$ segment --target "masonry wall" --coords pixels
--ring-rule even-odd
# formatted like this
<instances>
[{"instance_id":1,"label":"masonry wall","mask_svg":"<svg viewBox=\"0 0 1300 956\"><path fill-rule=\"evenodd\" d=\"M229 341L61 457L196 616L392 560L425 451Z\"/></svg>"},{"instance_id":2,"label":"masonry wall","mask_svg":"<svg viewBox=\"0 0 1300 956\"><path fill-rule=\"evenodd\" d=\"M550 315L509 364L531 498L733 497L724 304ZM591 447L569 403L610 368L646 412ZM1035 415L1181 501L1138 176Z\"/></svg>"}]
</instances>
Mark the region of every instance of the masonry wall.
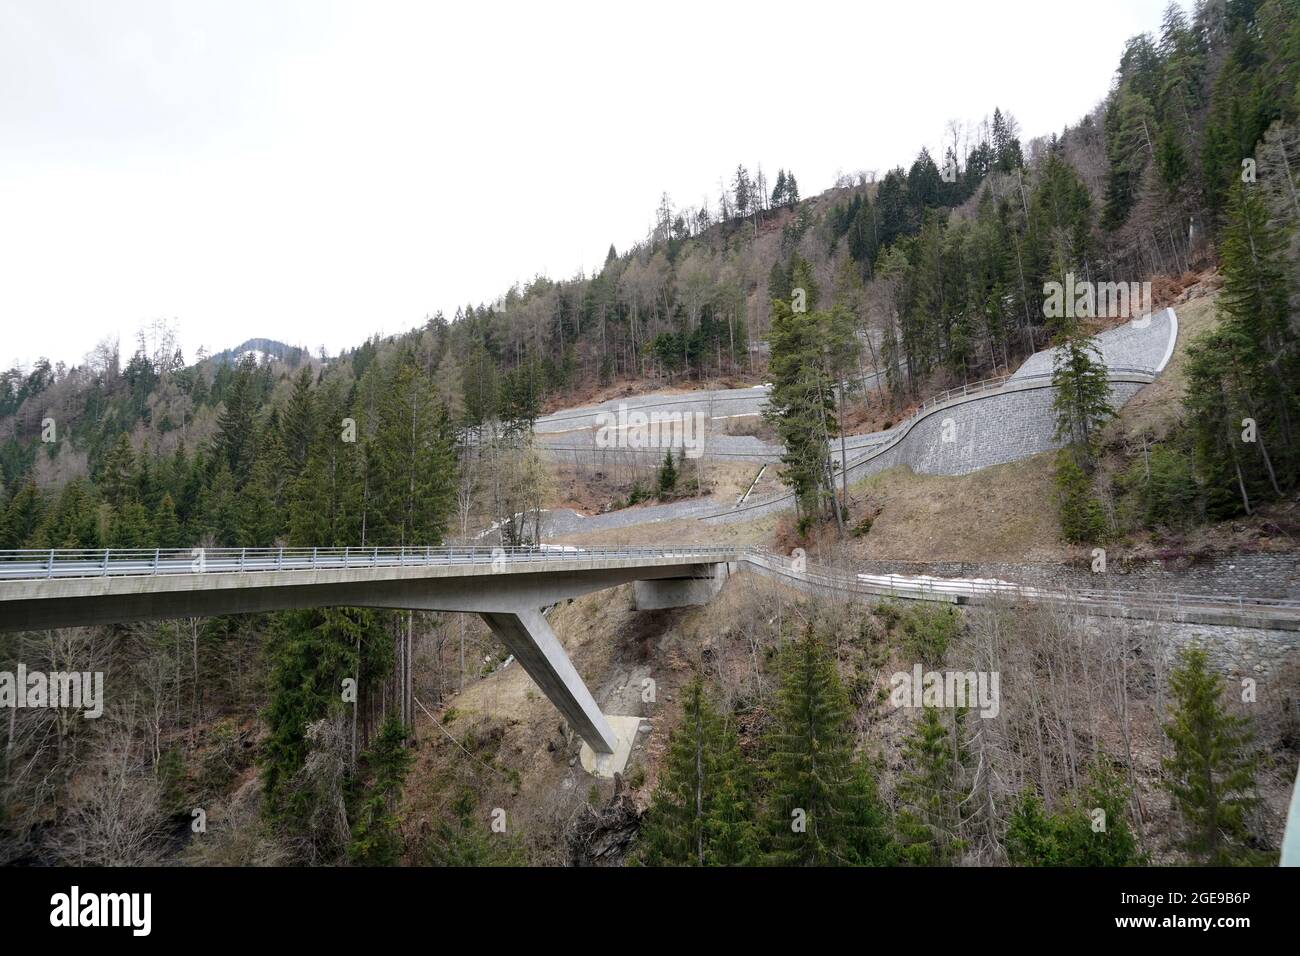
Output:
<instances>
[{"instance_id":1,"label":"masonry wall","mask_svg":"<svg viewBox=\"0 0 1300 956\"><path fill-rule=\"evenodd\" d=\"M925 412L919 419L909 419L881 437L883 449L873 454L865 448L859 454L869 456L848 468L849 481L855 481L898 465L907 465L920 474L957 476L1020 459L1059 447L1054 438L1056 423L1050 377L1053 350L1045 350L1029 357L1003 389L956 399ZM1168 309L1145 320L1145 324L1129 323L1096 337L1104 361L1110 368L1146 368L1158 373L1168 361L1177 332L1177 317ZM745 520L790 508L793 496L784 494L738 508L702 515L701 520ZM1111 372L1111 405L1117 409L1128 402L1150 379L1150 374Z\"/></svg>"}]
</instances>

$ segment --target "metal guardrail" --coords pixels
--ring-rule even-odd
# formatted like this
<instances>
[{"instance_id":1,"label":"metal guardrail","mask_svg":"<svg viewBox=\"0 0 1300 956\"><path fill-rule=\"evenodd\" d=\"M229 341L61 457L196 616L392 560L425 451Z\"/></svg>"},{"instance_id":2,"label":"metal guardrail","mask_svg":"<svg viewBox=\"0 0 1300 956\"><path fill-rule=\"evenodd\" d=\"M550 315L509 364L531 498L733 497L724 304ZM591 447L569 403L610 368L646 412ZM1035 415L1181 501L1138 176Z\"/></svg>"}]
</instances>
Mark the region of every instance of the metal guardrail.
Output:
<instances>
[{"instance_id":1,"label":"metal guardrail","mask_svg":"<svg viewBox=\"0 0 1300 956\"><path fill-rule=\"evenodd\" d=\"M797 571L793 558L751 546L748 550L747 559L776 567L792 576L860 592L912 599L931 597L944 600L963 597L988 598L1003 597L1015 602L1064 605L1085 604L1096 606L1162 608L1173 610L1203 607L1291 611L1300 612L1300 599L1161 591L1157 593L1114 589L1073 589L1067 592L1009 582L995 582L931 577L907 579L893 575L848 574L831 569L807 567Z\"/></svg>"},{"instance_id":2,"label":"metal guardrail","mask_svg":"<svg viewBox=\"0 0 1300 956\"><path fill-rule=\"evenodd\" d=\"M437 566L493 566L498 562L539 565L604 559L669 558L689 563L747 562L810 586L877 596L959 603L1000 598L1022 604L1180 610L1201 608L1300 614L1300 600L1238 595L1098 589L1076 589L1066 592L1008 582L850 573L805 562L763 548L699 546L673 549L635 547L561 548L411 547L123 549L69 550L65 549L0 551L0 590L10 583L44 580L215 573L261 573L281 571Z\"/></svg>"},{"instance_id":3,"label":"metal guardrail","mask_svg":"<svg viewBox=\"0 0 1300 956\"><path fill-rule=\"evenodd\" d=\"M911 417L916 417L928 410L956 398L979 395L999 390L1013 382L1027 382L1044 379L1052 379L1054 371L1023 374L1010 373L948 389L933 396L919 404ZM1136 366L1107 365L1108 377L1128 375L1140 375L1154 378L1157 373L1153 368Z\"/></svg>"},{"instance_id":4,"label":"metal guardrail","mask_svg":"<svg viewBox=\"0 0 1300 956\"><path fill-rule=\"evenodd\" d=\"M844 470L848 473L881 455L899 443L922 418L935 408L956 398L985 396L1003 391L1008 384L1052 379L1053 371L1026 375L1007 374L946 390L924 401L908 416L874 442L857 446L865 452L847 461ZM786 492L776 497L746 505L740 505L699 516L701 521L771 506L794 497L792 492ZM1153 369L1142 366L1107 366L1108 377L1139 375L1154 380L1157 372ZM839 462L833 462L832 467L839 473Z\"/></svg>"},{"instance_id":5,"label":"metal guardrail","mask_svg":"<svg viewBox=\"0 0 1300 956\"><path fill-rule=\"evenodd\" d=\"M451 547L345 547L339 548L217 548L167 549L31 549L0 551L0 582L66 578L183 574L460 565L491 565L495 562L538 563L608 557L634 558L638 557L729 558L739 555L739 549L718 547L652 548L586 548L582 549Z\"/></svg>"},{"instance_id":6,"label":"metal guardrail","mask_svg":"<svg viewBox=\"0 0 1300 956\"><path fill-rule=\"evenodd\" d=\"M747 563L805 587L866 596L959 604L1005 600L1015 604L1134 611L1175 614L1190 611L1230 611L1266 622L1293 622L1300 617L1300 600L1198 593L1121 591L1097 588L1056 591L1003 581L988 581L859 574L807 563L763 548L718 548L709 545L696 548L431 548L423 548L264 548L40 550L0 550L0 598L13 584L50 579L120 578L136 576L320 570L351 568L458 566L492 566L496 563L541 565L577 561L597 563L604 559L671 558L687 563Z\"/></svg>"}]
</instances>

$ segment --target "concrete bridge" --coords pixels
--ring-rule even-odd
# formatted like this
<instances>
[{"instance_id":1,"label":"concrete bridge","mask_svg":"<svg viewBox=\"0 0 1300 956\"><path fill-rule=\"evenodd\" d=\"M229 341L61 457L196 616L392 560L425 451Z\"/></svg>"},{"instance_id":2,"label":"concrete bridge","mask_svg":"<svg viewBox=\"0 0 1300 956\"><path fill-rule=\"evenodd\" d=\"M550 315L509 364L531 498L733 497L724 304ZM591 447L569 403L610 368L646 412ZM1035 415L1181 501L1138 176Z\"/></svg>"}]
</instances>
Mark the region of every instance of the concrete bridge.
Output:
<instances>
[{"instance_id":1,"label":"concrete bridge","mask_svg":"<svg viewBox=\"0 0 1300 956\"><path fill-rule=\"evenodd\" d=\"M708 602L719 587L728 567L744 556L739 549L687 547L680 549L557 550L553 549L411 548L0 551L0 632L340 606L474 613L481 617L594 752L597 763L624 764L635 728L621 735L603 715L543 616L542 608L591 592L635 581L638 608L656 609Z\"/></svg>"},{"instance_id":2,"label":"concrete bridge","mask_svg":"<svg viewBox=\"0 0 1300 956\"><path fill-rule=\"evenodd\" d=\"M241 549L49 551L0 551L0 631L17 631L334 606L354 606L479 614L587 744L595 773L611 773L625 764L638 719L605 716L542 615L545 608L574 597L634 581L637 609L646 610L707 604L732 571L750 570L808 592L873 602L887 597L963 604L1060 604L1090 615L1228 625L1291 631L1300 630L1300 602L1210 595L1155 594L1102 589L1064 593L1003 582L864 574L810 565L802 556L783 556L757 548L685 546L681 548L541 549L438 548Z\"/></svg>"}]
</instances>

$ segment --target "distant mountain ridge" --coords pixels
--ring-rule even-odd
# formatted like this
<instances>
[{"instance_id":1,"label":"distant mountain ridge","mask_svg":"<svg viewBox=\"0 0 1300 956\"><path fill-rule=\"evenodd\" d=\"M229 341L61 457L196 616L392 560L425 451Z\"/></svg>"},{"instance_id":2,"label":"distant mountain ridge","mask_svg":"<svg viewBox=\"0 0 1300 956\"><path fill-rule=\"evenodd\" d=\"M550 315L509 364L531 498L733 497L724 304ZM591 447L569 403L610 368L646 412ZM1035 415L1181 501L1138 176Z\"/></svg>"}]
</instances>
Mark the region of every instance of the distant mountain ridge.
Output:
<instances>
[{"instance_id":1,"label":"distant mountain ridge","mask_svg":"<svg viewBox=\"0 0 1300 956\"><path fill-rule=\"evenodd\" d=\"M217 365L235 364L245 355L251 352L257 355L259 363L265 356L295 367L311 357L308 350L299 346L290 346L278 340L258 337L249 339L237 346L214 354L208 357L210 361Z\"/></svg>"}]
</instances>

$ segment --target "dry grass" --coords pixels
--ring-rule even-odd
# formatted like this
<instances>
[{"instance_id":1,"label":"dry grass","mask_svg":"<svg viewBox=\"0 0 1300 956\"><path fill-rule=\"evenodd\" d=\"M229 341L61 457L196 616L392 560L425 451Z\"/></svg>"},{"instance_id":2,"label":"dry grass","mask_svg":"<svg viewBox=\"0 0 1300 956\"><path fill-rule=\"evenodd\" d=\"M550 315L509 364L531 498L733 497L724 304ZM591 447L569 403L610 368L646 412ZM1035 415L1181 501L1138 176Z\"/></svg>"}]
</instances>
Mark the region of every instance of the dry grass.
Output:
<instances>
[{"instance_id":1,"label":"dry grass","mask_svg":"<svg viewBox=\"0 0 1300 956\"><path fill-rule=\"evenodd\" d=\"M1132 438L1145 433L1156 440L1163 439L1181 418L1183 395L1186 387L1187 347L1198 335L1215 327L1217 322L1215 314L1218 292L1214 291L1175 306L1179 324L1179 333L1174 352L1167 367L1155 381L1147 385L1125 406L1112 427L1120 429L1123 437Z\"/></svg>"},{"instance_id":2,"label":"dry grass","mask_svg":"<svg viewBox=\"0 0 1300 956\"><path fill-rule=\"evenodd\" d=\"M1059 524L1052 496L1053 454L1045 453L1017 462L1005 464L960 477L919 475L903 465L871 476L851 488L853 526L866 514L878 512L869 533L848 543L849 553L858 557L918 561L1037 562L1059 560L1069 554L1059 541Z\"/></svg>"}]
</instances>

